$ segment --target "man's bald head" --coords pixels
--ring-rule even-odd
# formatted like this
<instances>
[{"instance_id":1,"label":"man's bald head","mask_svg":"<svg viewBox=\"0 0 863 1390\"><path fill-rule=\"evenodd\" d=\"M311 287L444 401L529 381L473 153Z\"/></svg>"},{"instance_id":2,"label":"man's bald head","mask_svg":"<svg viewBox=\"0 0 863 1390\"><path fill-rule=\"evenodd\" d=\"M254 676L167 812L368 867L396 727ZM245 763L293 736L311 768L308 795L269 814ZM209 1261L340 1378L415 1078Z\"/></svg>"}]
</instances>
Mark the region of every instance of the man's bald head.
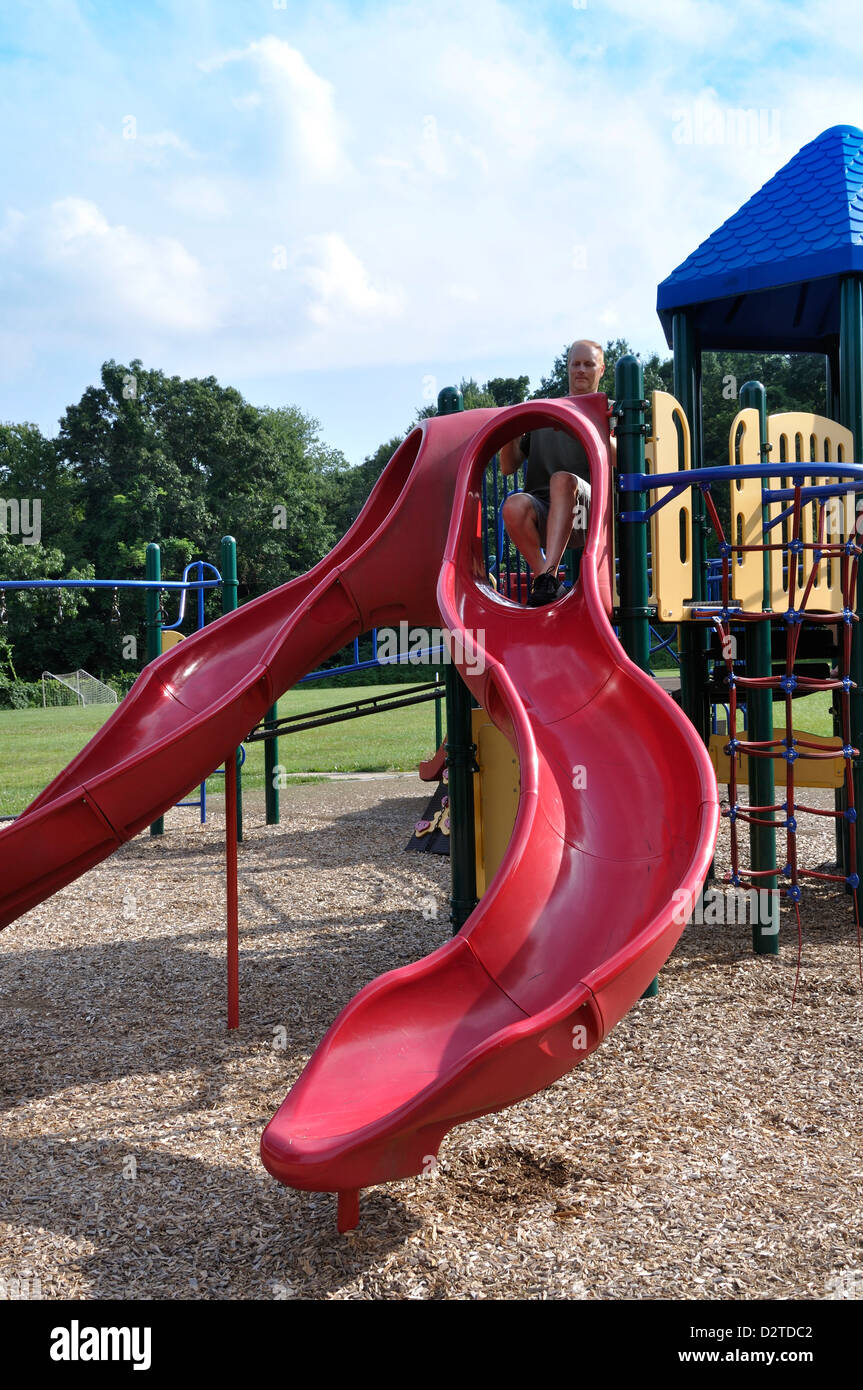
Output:
<instances>
[{"instance_id":1,"label":"man's bald head","mask_svg":"<svg viewBox=\"0 0 863 1390\"><path fill-rule=\"evenodd\" d=\"M604 353L601 344L593 340L576 340L570 347L567 359L569 386L570 394L576 395L596 392L605 369Z\"/></svg>"}]
</instances>

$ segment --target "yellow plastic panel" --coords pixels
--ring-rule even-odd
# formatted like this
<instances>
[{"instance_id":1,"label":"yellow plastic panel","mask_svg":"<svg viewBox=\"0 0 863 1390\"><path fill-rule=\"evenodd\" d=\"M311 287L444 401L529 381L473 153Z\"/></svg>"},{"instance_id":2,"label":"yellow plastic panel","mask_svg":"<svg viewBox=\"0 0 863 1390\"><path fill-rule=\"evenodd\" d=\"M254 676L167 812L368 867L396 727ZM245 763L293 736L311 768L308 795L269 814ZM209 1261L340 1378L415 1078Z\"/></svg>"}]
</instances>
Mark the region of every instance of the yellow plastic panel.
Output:
<instances>
[{"instance_id":1,"label":"yellow plastic panel","mask_svg":"<svg viewBox=\"0 0 863 1390\"><path fill-rule=\"evenodd\" d=\"M649 602L657 604L657 614L659 622L680 622L688 616L685 605L692 593L692 490L686 489L654 514L650 521L650 547L652 554L652 572ZM651 397L651 435L646 446L647 470L650 474L678 472L681 465L685 471L691 467L691 438L688 420L679 402L669 393L654 390ZM670 494L670 488L650 495L650 504ZM677 422L681 425L682 452L679 448Z\"/></svg>"},{"instance_id":2,"label":"yellow plastic panel","mask_svg":"<svg viewBox=\"0 0 863 1390\"><path fill-rule=\"evenodd\" d=\"M161 649L163 653L179 643L185 635L174 629L168 630L163 629L161 633Z\"/></svg>"},{"instance_id":3,"label":"yellow plastic panel","mask_svg":"<svg viewBox=\"0 0 863 1390\"><path fill-rule=\"evenodd\" d=\"M851 461L854 457L852 433L840 424L824 417L802 412L785 412L769 416L767 423L771 463L780 461L814 463ZM838 558L821 560L807 604L811 610L839 611L842 607L840 562ZM830 500L827 506L824 539L831 543L843 542L854 529L853 503L840 498ZM812 544L817 538L818 503L810 502L803 505L801 520L801 538L805 544ZM774 608L784 612L788 606L788 574L783 577L780 563L774 571ZM796 607L812 570L812 551L804 552L799 566L795 603ZM781 531L784 540L791 536L793 518L789 518L774 530ZM793 479L785 478L780 482L771 479L771 486L792 487ZM834 481L822 475L807 481L817 484ZM774 515L789 503L771 505ZM774 552L774 559L779 562L779 554Z\"/></svg>"},{"instance_id":4,"label":"yellow plastic panel","mask_svg":"<svg viewBox=\"0 0 863 1390\"><path fill-rule=\"evenodd\" d=\"M477 893L480 898L497 871L511 838L516 818L520 789L520 768L515 752L507 739L490 720L484 709L472 710L472 738L477 749L476 758L480 771L474 775L476 865Z\"/></svg>"},{"instance_id":5,"label":"yellow plastic panel","mask_svg":"<svg viewBox=\"0 0 863 1390\"><path fill-rule=\"evenodd\" d=\"M733 544L760 544L762 540L762 478L754 477L732 482L730 503L731 535L728 539ZM731 597L738 600L745 611L761 611L763 594L763 557L760 551L731 556ZM729 438L729 464L744 467L760 463L759 413L754 407L739 411L732 423ZM778 553L771 553L771 575L781 575L781 559ZM774 504L774 513L779 510L778 504Z\"/></svg>"}]
</instances>

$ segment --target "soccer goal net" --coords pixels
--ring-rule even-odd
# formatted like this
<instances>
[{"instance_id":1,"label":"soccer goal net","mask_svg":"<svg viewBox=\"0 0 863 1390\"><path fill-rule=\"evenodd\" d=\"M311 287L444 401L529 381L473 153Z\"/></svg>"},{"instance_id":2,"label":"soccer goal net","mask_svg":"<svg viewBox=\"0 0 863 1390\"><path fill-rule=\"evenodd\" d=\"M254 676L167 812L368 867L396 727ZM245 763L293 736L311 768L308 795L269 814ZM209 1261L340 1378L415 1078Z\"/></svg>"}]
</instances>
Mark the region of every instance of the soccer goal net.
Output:
<instances>
[{"instance_id":1,"label":"soccer goal net","mask_svg":"<svg viewBox=\"0 0 863 1390\"><path fill-rule=\"evenodd\" d=\"M112 688L91 675L82 668L71 673L61 674L42 671L43 706L110 704L118 704L118 696Z\"/></svg>"}]
</instances>

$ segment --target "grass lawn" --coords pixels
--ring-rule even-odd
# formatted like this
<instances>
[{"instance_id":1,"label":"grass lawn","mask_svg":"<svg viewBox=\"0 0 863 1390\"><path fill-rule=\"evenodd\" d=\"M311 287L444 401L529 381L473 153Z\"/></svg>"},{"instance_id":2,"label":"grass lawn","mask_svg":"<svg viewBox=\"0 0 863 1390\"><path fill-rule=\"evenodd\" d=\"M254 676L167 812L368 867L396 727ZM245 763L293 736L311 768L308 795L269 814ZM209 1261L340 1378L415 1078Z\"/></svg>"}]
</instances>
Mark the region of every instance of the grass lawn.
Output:
<instances>
[{"instance_id":1,"label":"grass lawn","mask_svg":"<svg viewBox=\"0 0 863 1390\"><path fill-rule=\"evenodd\" d=\"M435 728L433 703L429 702L284 737L279 742L279 762L288 772L413 770L434 751ZM0 711L0 766L3 772L0 787L0 815L16 815L58 774L101 726L114 707L97 706ZM377 686L346 689L322 689L304 686L287 694L279 702L279 716L318 711L353 700L406 689L402 686ZM264 784L264 744L249 744L243 772L243 787L262 789ZM222 778L217 778L207 789L221 795Z\"/></svg>"},{"instance_id":2,"label":"grass lawn","mask_svg":"<svg viewBox=\"0 0 863 1390\"><path fill-rule=\"evenodd\" d=\"M279 761L288 773L413 770L434 751L434 714L431 702L315 729L279 739ZM110 707L91 706L0 712L0 764L3 770L0 792L0 815L17 815L75 755L108 717ZM398 686L357 687L350 689L323 689L307 686L290 692L279 701L279 715L318 711L352 700L405 689ZM794 702L795 724L814 733L831 735L830 692L822 692ZM264 788L264 745L257 743L248 746L242 781L247 789ZM220 777L209 786L213 794L220 795L223 784ZM781 704L774 706L775 721L780 724L784 716Z\"/></svg>"},{"instance_id":3,"label":"grass lawn","mask_svg":"<svg viewBox=\"0 0 863 1390\"><path fill-rule=\"evenodd\" d=\"M793 700L794 730L803 729L814 734L825 736L833 736L833 727L832 716L829 712L835 692L825 691ZM785 709L784 702L774 702L774 726L784 726L785 718ZM738 729L743 729L743 720L738 710Z\"/></svg>"}]
</instances>

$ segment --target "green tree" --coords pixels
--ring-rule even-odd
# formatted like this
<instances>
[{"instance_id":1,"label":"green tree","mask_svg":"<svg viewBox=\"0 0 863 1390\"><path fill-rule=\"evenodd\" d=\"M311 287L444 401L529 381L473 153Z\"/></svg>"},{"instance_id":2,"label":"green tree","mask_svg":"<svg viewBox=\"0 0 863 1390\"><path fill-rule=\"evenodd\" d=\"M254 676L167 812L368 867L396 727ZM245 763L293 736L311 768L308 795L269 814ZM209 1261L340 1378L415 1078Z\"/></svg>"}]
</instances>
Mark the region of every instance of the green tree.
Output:
<instances>
[{"instance_id":1,"label":"green tree","mask_svg":"<svg viewBox=\"0 0 863 1390\"><path fill-rule=\"evenodd\" d=\"M326 509L339 473L347 466L342 454L321 442L318 422L294 407L258 410L245 405L235 440L230 469L220 468L210 476L209 505L215 523L207 541L212 554L217 550L220 535L231 532L238 541L238 569L242 595L264 592L305 572L327 553L339 537L338 527Z\"/></svg>"},{"instance_id":2,"label":"green tree","mask_svg":"<svg viewBox=\"0 0 863 1390\"><path fill-rule=\"evenodd\" d=\"M728 444L731 425L739 409L739 389L747 380L758 380L766 387L768 413L798 410L827 414L825 366L823 356L811 354L743 353L722 351L704 353L702 363L702 402L705 464L722 465L728 464Z\"/></svg>"},{"instance_id":3,"label":"green tree","mask_svg":"<svg viewBox=\"0 0 863 1390\"><path fill-rule=\"evenodd\" d=\"M0 609L5 609L0 630L7 643L17 676L23 680L37 680L44 669L64 671L86 665L92 649L93 630L102 624L92 618L90 608L91 597L86 590L4 590ZM31 545L0 535L0 574L3 578L30 581L44 579L84 579L93 577L92 565L69 569L61 551L38 544Z\"/></svg>"},{"instance_id":4,"label":"green tree","mask_svg":"<svg viewBox=\"0 0 863 1390\"><path fill-rule=\"evenodd\" d=\"M492 378L486 384L484 390L493 400L495 405L499 407L523 403L527 398L530 381L529 376L524 375L516 378Z\"/></svg>"},{"instance_id":5,"label":"green tree","mask_svg":"<svg viewBox=\"0 0 863 1390\"><path fill-rule=\"evenodd\" d=\"M44 438L36 425L26 424L0 424L0 495L4 500L15 499L25 510L30 522L38 521L34 534L42 544L65 552L80 517L80 507L74 475L64 461L55 441Z\"/></svg>"},{"instance_id":6,"label":"green tree","mask_svg":"<svg viewBox=\"0 0 863 1390\"><path fill-rule=\"evenodd\" d=\"M382 444L359 465L345 466L324 474L325 495L324 500L328 520L337 539L344 535L359 515L373 488L393 455L403 441L403 436L395 436Z\"/></svg>"},{"instance_id":7,"label":"green tree","mask_svg":"<svg viewBox=\"0 0 863 1390\"><path fill-rule=\"evenodd\" d=\"M125 367L112 361L103 365L100 387L92 387L63 416L58 443L80 489L81 519L69 548L69 560L92 558L99 576L140 577L149 540L162 544L162 574L173 577L193 558L215 559L221 535L229 532L237 536L241 597L276 585L306 570L332 543L334 532L325 512L325 476L344 461L320 441L317 423L292 406L273 410L253 408L234 388L220 386L215 378L185 380L145 368L137 360Z\"/></svg>"}]
</instances>

